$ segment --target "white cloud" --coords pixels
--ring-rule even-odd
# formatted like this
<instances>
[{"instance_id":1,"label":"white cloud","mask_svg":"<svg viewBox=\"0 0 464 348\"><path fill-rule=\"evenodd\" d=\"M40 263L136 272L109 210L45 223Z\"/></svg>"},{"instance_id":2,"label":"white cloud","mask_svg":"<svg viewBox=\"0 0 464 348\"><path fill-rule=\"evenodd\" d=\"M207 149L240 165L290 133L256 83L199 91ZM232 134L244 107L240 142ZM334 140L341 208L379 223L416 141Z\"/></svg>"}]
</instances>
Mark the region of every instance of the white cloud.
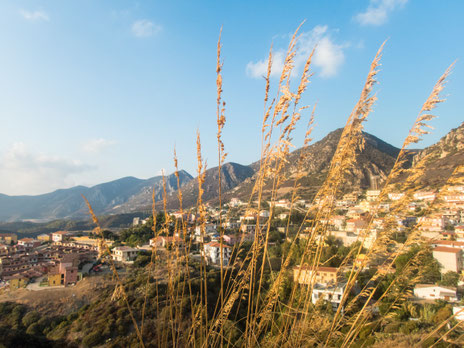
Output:
<instances>
[{"instance_id":1,"label":"white cloud","mask_svg":"<svg viewBox=\"0 0 464 348\"><path fill-rule=\"evenodd\" d=\"M356 15L355 18L361 25L368 25L379 26L386 23L388 19L389 14L393 11L398 8L402 8L409 0L370 0L368 7L365 12L362 12Z\"/></svg>"},{"instance_id":2,"label":"white cloud","mask_svg":"<svg viewBox=\"0 0 464 348\"><path fill-rule=\"evenodd\" d=\"M28 150L24 143L19 142L13 144L2 156L0 164L0 192L13 195L24 194L37 194L51 191L60 188L70 187L75 185L74 174L78 174L92 170L94 167L84 164L81 161L65 159L57 156L51 156L38 153L34 153Z\"/></svg>"},{"instance_id":3,"label":"white cloud","mask_svg":"<svg viewBox=\"0 0 464 348\"><path fill-rule=\"evenodd\" d=\"M21 10L19 12L22 17L27 20L32 21L48 21L50 20L49 16L46 12L39 10L35 11L31 11Z\"/></svg>"},{"instance_id":4,"label":"white cloud","mask_svg":"<svg viewBox=\"0 0 464 348\"><path fill-rule=\"evenodd\" d=\"M132 26L132 31L133 35L140 38L149 37L159 33L162 29L163 28L159 25L149 20L145 19L141 19L134 22Z\"/></svg>"},{"instance_id":5,"label":"white cloud","mask_svg":"<svg viewBox=\"0 0 464 348\"><path fill-rule=\"evenodd\" d=\"M97 138L99 139L92 139L83 144L82 149L86 152L93 153L97 153L108 147L113 145L117 143L115 141L102 138Z\"/></svg>"},{"instance_id":6,"label":"white cloud","mask_svg":"<svg viewBox=\"0 0 464 348\"><path fill-rule=\"evenodd\" d=\"M294 60L295 66L295 72L302 68L314 47L316 48L313 58L312 64L319 69L320 76L325 78L335 76L345 59L343 50L348 44L337 44L331 37L329 31L328 26L316 26L311 31L302 33L297 44L297 52ZM268 58L254 62L249 62L246 67L247 75L255 78L259 78L266 75L268 62ZM271 76L275 77L280 76L283 68L286 53L286 49L281 48L273 52L273 58L271 70Z\"/></svg>"}]
</instances>

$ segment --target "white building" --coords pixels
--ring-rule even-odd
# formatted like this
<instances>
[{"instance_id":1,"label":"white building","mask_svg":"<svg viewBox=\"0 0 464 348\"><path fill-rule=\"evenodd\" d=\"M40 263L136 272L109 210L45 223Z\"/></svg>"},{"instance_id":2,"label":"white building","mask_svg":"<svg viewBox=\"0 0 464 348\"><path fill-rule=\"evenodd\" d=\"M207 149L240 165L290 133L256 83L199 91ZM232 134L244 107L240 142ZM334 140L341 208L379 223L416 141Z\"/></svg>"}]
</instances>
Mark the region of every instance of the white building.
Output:
<instances>
[{"instance_id":1,"label":"white building","mask_svg":"<svg viewBox=\"0 0 464 348\"><path fill-rule=\"evenodd\" d=\"M55 242L61 242L67 237L70 235L69 232L65 231L58 231L53 233L52 234L52 241Z\"/></svg>"},{"instance_id":2,"label":"white building","mask_svg":"<svg viewBox=\"0 0 464 348\"><path fill-rule=\"evenodd\" d=\"M381 192L380 190L367 190L366 193L366 197L367 201L372 202L377 200Z\"/></svg>"},{"instance_id":3,"label":"white building","mask_svg":"<svg viewBox=\"0 0 464 348\"><path fill-rule=\"evenodd\" d=\"M210 259L213 264L220 264L221 262L221 256L220 250L221 252L221 247L220 243L216 242L211 242L204 245L205 256ZM224 244L222 245L223 257L223 265L228 265L229 263L232 252L232 248Z\"/></svg>"},{"instance_id":4,"label":"white building","mask_svg":"<svg viewBox=\"0 0 464 348\"><path fill-rule=\"evenodd\" d=\"M459 321L464 321L464 307L462 306L453 306L453 315L455 315L454 319L455 319Z\"/></svg>"},{"instance_id":5,"label":"white building","mask_svg":"<svg viewBox=\"0 0 464 348\"><path fill-rule=\"evenodd\" d=\"M120 247L116 247L112 250L112 254L113 260L121 262L130 262L134 260L137 256L139 250L137 249L126 246L118 246Z\"/></svg>"},{"instance_id":6,"label":"white building","mask_svg":"<svg viewBox=\"0 0 464 348\"><path fill-rule=\"evenodd\" d=\"M346 284L336 285L330 285L328 286L320 284L316 284L313 289L312 296L311 300L314 305L316 302L324 300L330 302L335 308L339 306L343 297L344 291L345 293Z\"/></svg>"},{"instance_id":7,"label":"white building","mask_svg":"<svg viewBox=\"0 0 464 348\"><path fill-rule=\"evenodd\" d=\"M438 246L433 249L433 256L439 263L442 267L441 272L444 273L451 271L459 273L462 269L462 251L460 248L446 247Z\"/></svg>"},{"instance_id":8,"label":"white building","mask_svg":"<svg viewBox=\"0 0 464 348\"><path fill-rule=\"evenodd\" d=\"M430 300L439 300L437 299L448 301L457 301L457 295L456 288L452 287L448 287L431 284L417 284L414 289L414 296L418 298Z\"/></svg>"},{"instance_id":9,"label":"white building","mask_svg":"<svg viewBox=\"0 0 464 348\"><path fill-rule=\"evenodd\" d=\"M214 224L205 224L204 226L205 234L213 234L217 232L217 226ZM201 234L202 226L200 225L195 227L195 235L200 236Z\"/></svg>"}]
</instances>

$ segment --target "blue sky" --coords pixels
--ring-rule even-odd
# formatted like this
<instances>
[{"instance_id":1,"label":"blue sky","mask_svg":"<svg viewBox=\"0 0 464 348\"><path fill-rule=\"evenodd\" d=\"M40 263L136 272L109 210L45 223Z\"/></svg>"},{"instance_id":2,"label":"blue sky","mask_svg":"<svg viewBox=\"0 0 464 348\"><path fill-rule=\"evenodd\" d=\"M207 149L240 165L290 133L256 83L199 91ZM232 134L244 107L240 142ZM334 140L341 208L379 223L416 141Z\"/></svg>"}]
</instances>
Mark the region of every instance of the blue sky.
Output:
<instances>
[{"instance_id":1,"label":"blue sky","mask_svg":"<svg viewBox=\"0 0 464 348\"><path fill-rule=\"evenodd\" d=\"M0 119L0 192L8 194L37 194L76 185L92 185L126 176L145 178L158 175L163 167L169 174L173 169L172 152L175 145L181 166L195 176L195 136L197 128L201 131L203 151L209 167L217 165L215 85L216 42L222 25L224 96L227 106L223 137L229 161L248 164L258 159L264 88L262 69L272 42L276 56L276 75L280 52L287 47L290 35L303 20L300 62L317 42L319 51L314 62L314 75L302 103L312 105L317 101L315 141L344 124L359 95L372 59L381 43L387 38L377 90L379 99L366 125L367 131L396 146L400 146L436 80L454 60L458 60L445 91L448 100L435 111L439 118L432 122L435 129L419 146L429 146L463 121L464 69L462 65L464 54L462 17L464 1L405 0L277 1L29 1L5 1L0 2ZM304 128L303 123L294 135L294 143L301 146Z\"/></svg>"}]
</instances>

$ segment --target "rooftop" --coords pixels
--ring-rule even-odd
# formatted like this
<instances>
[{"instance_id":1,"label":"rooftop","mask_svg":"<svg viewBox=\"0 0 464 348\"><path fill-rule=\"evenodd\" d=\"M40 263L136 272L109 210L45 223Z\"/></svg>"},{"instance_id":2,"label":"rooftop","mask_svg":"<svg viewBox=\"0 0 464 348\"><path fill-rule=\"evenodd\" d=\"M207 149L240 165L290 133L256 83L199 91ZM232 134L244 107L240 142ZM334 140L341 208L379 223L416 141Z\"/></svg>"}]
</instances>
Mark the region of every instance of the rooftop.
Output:
<instances>
[{"instance_id":1,"label":"rooftop","mask_svg":"<svg viewBox=\"0 0 464 348\"><path fill-rule=\"evenodd\" d=\"M440 246L433 249L434 252L439 252L454 253L456 254L461 252L461 249L457 248L445 247L443 247Z\"/></svg>"}]
</instances>

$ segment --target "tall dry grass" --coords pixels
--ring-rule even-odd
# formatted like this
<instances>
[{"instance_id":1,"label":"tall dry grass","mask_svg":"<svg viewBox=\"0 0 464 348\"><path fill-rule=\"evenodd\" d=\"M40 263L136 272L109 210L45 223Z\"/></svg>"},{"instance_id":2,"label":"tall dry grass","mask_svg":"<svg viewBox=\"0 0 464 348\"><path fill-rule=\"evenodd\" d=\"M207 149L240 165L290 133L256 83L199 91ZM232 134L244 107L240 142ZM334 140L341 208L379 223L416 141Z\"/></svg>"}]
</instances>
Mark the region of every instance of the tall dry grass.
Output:
<instances>
[{"instance_id":1,"label":"tall dry grass","mask_svg":"<svg viewBox=\"0 0 464 348\"><path fill-rule=\"evenodd\" d=\"M298 83L293 91L292 77L296 76L294 59L297 51L299 26L290 41L275 96L271 99L272 46L269 53L265 88L261 140L261 156L246 210L247 214L260 213L265 199L264 188L269 186L270 217L262 222L257 218L254 241L248 249L244 240L234 246L232 252L235 256L231 265L225 265L223 257L222 170L226 155L222 134L226 124L222 74L221 37L217 45L216 86L219 207L220 263L219 268L208 265L204 249L206 233L207 209L203 198L206 166L202 156L200 134L197 133L197 183L196 226L200 231L199 243L200 261L192 258L194 234L184 219L173 221L167 211L166 183L164 179L163 207L165 222L160 230L156 229L155 191L152 197L153 237L178 235L183 241L183 246L175 243L169 251L153 248L150 261L145 271L146 278L141 316L135 314L124 290L124 284L112 262L119 293L124 300L140 346L248 347L265 346L304 347L308 346L345 347L367 344L363 333L367 329L374 331L396 316L397 311L408 299L412 288L424 276L419 261L426 251L422 251L409 260L401 274L396 274L381 294L373 301L384 279L392 276L384 270L393 268L398 257L414 246L425 244L419 233L420 224L408 232L407 239L402 243L395 240L394 232L398 226L398 217L404 216L405 207L411 202L414 193L423 188L416 181L426 171L428 157L424 157L414 168L406 170L407 148L428 133L428 121L435 117L431 112L442 100L440 96L452 66L440 77L421 109L402 147L391 171L384 181L379 198L373 207L366 227L359 235L359 242L340 263L340 273L345 270L345 291L336 310L310 302L316 284L315 271L305 286L293 282L291 272L293 264L306 265L313 271L326 264L322 257L329 234L329 220L335 213L335 201L342 195L364 146L363 128L377 98L374 91L385 42L381 45L372 62L359 98L348 118L338 143L325 180L312 200L315 208L307 209L303 223L290 235L290 219L300 194L300 181L305 174L306 151L310 143L315 116L315 106L299 106L310 82L313 50L307 59ZM287 178L285 169L293 146L292 137L302 118L308 118L303 148L300 153L291 194L291 204L284 234L289 246L282 254L280 267L271 265L269 245L275 203L279 198L279 190ZM426 344L431 337L437 338L436 344L461 327L451 317L432 328L426 328L416 345ZM385 219L386 228L380 233L374 232L373 223L389 193L398 191L398 184L405 197L393 203ZM462 167L458 166L426 212L428 214L440 209L441 196L450 186L463 184ZM155 308L156 320L163 323L155 332L147 332L145 325L147 307ZM373 265L377 266L363 287L357 289L360 279ZM174 149L175 174L180 188L177 154ZM97 218L86 200L93 219L104 243ZM180 214L184 213L182 189L178 194ZM304 230L309 231L307 242L302 244L300 237ZM365 252L363 245L373 237L373 245ZM352 262L363 254L365 258L362 264ZM153 277L160 270L165 277ZM211 288L210 279L219 279ZM161 285L166 285L166 293L161 293ZM381 316L377 315L378 308L384 308ZM148 297L154 287L156 296ZM406 177L401 182L395 181L400 176ZM456 342L464 342L461 335Z\"/></svg>"}]
</instances>

